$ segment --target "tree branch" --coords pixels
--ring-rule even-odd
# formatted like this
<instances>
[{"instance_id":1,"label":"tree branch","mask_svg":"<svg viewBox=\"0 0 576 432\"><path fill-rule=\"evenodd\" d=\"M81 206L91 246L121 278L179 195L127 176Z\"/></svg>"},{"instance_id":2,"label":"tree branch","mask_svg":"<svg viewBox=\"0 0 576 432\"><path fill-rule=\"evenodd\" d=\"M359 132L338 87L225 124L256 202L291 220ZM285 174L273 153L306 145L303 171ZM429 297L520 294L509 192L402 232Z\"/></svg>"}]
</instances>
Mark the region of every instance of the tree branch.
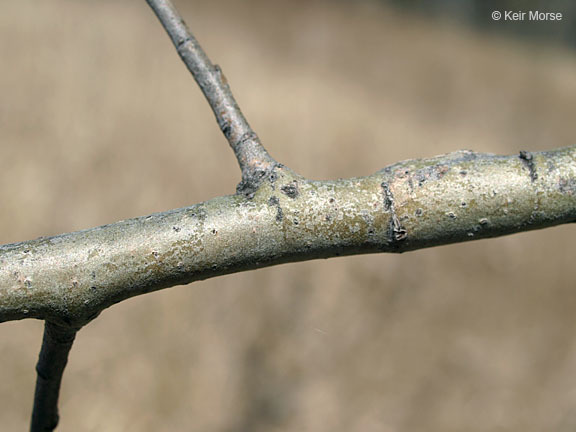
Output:
<instances>
[{"instance_id":1,"label":"tree branch","mask_svg":"<svg viewBox=\"0 0 576 432\"><path fill-rule=\"evenodd\" d=\"M177 51L198 84L211 107L221 130L227 139L235 154L242 172L242 181L237 188L240 193L251 194L257 187L262 178L277 164L265 150L256 134L249 125L233 96L226 79L219 66L213 65L204 51L187 27L181 16L169 0L147 0L171 39Z\"/></svg>"},{"instance_id":2,"label":"tree branch","mask_svg":"<svg viewBox=\"0 0 576 432\"><path fill-rule=\"evenodd\" d=\"M168 287L216 276L288 262L362 253L401 252L439 245L502 235L576 221L576 146L543 153L520 152L519 156L499 156L462 151L426 160L411 160L398 163L368 177L334 181L310 181L296 174L270 157L242 114L219 67L212 64L169 0L147 0L171 38L180 56L201 88L240 164L243 176L236 195L221 197L189 207L120 222L83 231L8 245L0 246L0 322L28 318L46 319L45 331L37 368L38 375L31 428L32 432L53 430L58 423L57 402L62 376L77 330L93 319L104 309L127 298Z\"/></svg>"},{"instance_id":3,"label":"tree branch","mask_svg":"<svg viewBox=\"0 0 576 432\"><path fill-rule=\"evenodd\" d=\"M54 430L57 426L59 420L58 409L58 400L61 380L76 333L75 329L68 327L61 327L46 320L41 350L36 368L37 372L37 378L30 432L45 432Z\"/></svg>"},{"instance_id":4,"label":"tree branch","mask_svg":"<svg viewBox=\"0 0 576 432\"><path fill-rule=\"evenodd\" d=\"M231 273L283 263L344 255L381 252L402 252L433 246L502 235L576 221L576 146L553 151L537 153L522 152L515 156L500 156L462 151L426 160L411 160L398 163L367 177L333 181L309 181L282 166L276 166L264 179L251 199L241 195L225 196L185 208L124 221L88 230L9 245L0 246L0 321L33 318L47 319L59 325L80 327L110 305L131 297L171 286Z\"/></svg>"}]
</instances>

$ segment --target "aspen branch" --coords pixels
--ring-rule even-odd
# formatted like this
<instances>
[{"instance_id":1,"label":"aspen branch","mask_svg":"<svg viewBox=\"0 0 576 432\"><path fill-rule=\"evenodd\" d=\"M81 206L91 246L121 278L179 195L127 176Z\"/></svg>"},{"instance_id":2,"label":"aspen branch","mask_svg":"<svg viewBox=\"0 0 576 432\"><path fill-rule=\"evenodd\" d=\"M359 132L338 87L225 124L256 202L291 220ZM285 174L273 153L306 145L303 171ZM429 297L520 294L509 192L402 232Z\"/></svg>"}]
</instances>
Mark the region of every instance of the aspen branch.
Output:
<instances>
[{"instance_id":1,"label":"aspen branch","mask_svg":"<svg viewBox=\"0 0 576 432\"><path fill-rule=\"evenodd\" d=\"M231 273L283 263L344 255L381 252L402 252L434 246L502 235L576 221L576 146L537 153L522 152L516 156L500 156L463 151L425 160L410 160L398 163L367 177L330 181L310 181L279 165L263 180L252 198L239 194L221 197L189 207L128 220L83 231L8 245L0 246L0 321L36 318L67 326L80 327L111 305L131 297L171 286Z\"/></svg>"},{"instance_id":2,"label":"aspen branch","mask_svg":"<svg viewBox=\"0 0 576 432\"><path fill-rule=\"evenodd\" d=\"M233 96L226 79L220 67L212 63L175 8L169 0L146 0L155 13L171 39L178 53L198 84L212 109L221 130L227 139L235 154L242 172L242 181L238 186L238 191L249 195L257 188L260 181L276 164L264 148L259 139L246 120Z\"/></svg>"},{"instance_id":3,"label":"aspen branch","mask_svg":"<svg viewBox=\"0 0 576 432\"><path fill-rule=\"evenodd\" d=\"M46 320L45 331L37 368L38 375L31 431L52 431L58 423L57 402L62 376L76 332L109 306L134 296L211 277L284 263L345 255L384 252L397 253L445 244L498 236L576 221L576 146L546 152L532 153L524 151L512 157L461 151L425 160L410 160L397 163L370 176L334 181L310 181L275 161L266 151L242 114L219 67L213 65L172 5L169 0L147 0L169 35L179 54L202 90L239 162L243 177L235 195L220 197L188 207L128 220L82 231L0 246L0 322L30 318Z\"/></svg>"}]
</instances>

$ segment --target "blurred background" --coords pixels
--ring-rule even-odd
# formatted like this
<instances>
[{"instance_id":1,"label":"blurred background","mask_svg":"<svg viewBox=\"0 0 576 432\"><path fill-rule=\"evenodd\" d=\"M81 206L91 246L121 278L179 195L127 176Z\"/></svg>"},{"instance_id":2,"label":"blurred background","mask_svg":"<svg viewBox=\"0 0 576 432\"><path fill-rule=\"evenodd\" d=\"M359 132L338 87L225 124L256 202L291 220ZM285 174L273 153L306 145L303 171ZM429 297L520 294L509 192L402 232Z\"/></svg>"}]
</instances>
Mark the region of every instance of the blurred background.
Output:
<instances>
[{"instance_id":1,"label":"blurred background","mask_svg":"<svg viewBox=\"0 0 576 432\"><path fill-rule=\"evenodd\" d=\"M63 381L60 431L117 431L328 432L573 431L576 427L576 231L572 225L500 238L434 248L400 255L370 255L291 264L212 279L131 299L109 309L79 333ZM573 2L390 1L179 1L175 3L212 59L222 67L247 118L275 158L309 178L324 179L367 175L401 159L427 157L462 149L504 154L574 145L576 109L575 7ZM0 21L0 244L86 228L188 205L233 192L240 172L206 102L144 1L24 0L3 3ZM41 341L42 323L30 320L0 324L0 430L27 431L35 378L34 367ZM565 14L561 23L491 23L491 10L538 9Z\"/></svg>"}]
</instances>

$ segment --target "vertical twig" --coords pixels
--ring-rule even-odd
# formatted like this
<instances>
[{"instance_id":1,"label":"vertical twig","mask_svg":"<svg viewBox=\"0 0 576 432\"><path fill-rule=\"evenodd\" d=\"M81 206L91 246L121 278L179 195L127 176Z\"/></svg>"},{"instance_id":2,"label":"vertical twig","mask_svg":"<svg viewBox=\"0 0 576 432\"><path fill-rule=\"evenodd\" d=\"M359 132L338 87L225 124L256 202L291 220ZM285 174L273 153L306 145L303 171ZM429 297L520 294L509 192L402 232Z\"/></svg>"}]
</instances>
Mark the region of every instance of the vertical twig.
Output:
<instances>
[{"instance_id":1,"label":"vertical twig","mask_svg":"<svg viewBox=\"0 0 576 432\"><path fill-rule=\"evenodd\" d=\"M58 407L58 399L62 377L77 330L70 327L65 327L46 321L41 349L38 362L36 367L37 377L30 431L37 432L53 431L59 422Z\"/></svg>"},{"instance_id":2,"label":"vertical twig","mask_svg":"<svg viewBox=\"0 0 576 432\"><path fill-rule=\"evenodd\" d=\"M171 39L179 54L201 89L212 109L215 115L220 128L226 137L235 154L241 169L243 182L239 185L239 189L256 189L261 178L277 164L263 147L258 137L246 120L233 96L226 79L218 66L212 63L198 42L189 30L182 18L169 0L146 0L155 13Z\"/></svg>"}]
</instances>

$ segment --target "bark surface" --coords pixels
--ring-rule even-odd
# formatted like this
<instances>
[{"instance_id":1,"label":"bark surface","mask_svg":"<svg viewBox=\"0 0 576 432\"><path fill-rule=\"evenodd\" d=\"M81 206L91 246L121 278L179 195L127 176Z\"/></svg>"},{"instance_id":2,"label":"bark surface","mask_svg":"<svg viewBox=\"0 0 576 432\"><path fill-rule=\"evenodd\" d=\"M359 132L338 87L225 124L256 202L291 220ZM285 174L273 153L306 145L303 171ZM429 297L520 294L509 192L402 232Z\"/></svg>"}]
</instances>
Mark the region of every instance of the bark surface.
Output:
<instances>
[{"instance_id":1,"label":"bark surface","mask_svg":"<svg viewBox=\"0 0 576 432\"><path fill-rule=\"evenodd\" d=\"M504 156L461 151L430 159L402 161L367 177L330 181L310 181L279 165L270 172L254 193L225 196L184 208L128 220L83 231L8 245L0 246L0 321L34 318L49 320L57 324L80 327L111 305L128 298L167 287L221 275L283 263L345 255L381 252L402 252L434 246L502 235L576 221L576 146L553 151Z\"/></svg>"}]
</instances>

